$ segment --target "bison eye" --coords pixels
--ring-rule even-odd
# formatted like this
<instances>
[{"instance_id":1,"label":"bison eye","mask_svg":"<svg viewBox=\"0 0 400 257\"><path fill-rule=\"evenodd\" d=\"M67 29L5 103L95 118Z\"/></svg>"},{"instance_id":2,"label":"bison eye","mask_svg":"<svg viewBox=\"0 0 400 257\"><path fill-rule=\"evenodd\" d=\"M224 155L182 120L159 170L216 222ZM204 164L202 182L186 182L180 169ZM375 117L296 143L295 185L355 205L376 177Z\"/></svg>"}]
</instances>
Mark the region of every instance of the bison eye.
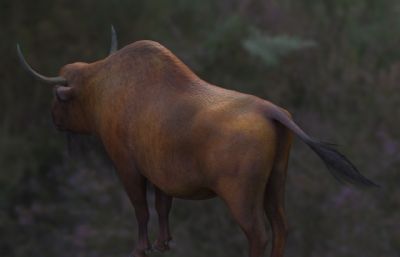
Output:
<instances>
[{"instance_id":1,"label":"bison eye","mask_svg":"<svg viewBox=\"0 0 400 257\"><path fill-rule=\"evenodd\" d=\"M71 87L61 86L57 86L55 89L55 95L58 101L65 102L71 99L73 94L73 91Z\"/></svg>"}]
</instances>

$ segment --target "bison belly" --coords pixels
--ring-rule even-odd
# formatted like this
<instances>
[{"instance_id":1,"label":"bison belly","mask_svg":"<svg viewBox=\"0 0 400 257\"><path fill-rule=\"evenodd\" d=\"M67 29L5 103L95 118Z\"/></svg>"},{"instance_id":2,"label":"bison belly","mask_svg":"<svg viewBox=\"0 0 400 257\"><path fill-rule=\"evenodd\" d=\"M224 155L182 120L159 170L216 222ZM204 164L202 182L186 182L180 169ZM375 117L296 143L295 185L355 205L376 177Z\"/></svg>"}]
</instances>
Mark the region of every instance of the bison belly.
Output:
<instances>
[{"instance_id":1,"label":"bison belly","mask_svg":"<svg viewBox=\"0 0 400 257\"><path fill-rule=\"evenodd\" d=\"M152 155L161 157L151 163L153 167L146 170L144 175L156 186L167 194L176 197L187 199L203 199L215 196L221 183L228 183L237 184L237 180L249 183L258 183L262 181L266 182L274 159L276 147L276 128L272 122L253 115L239 115L227 122L206 127L200 126L189 134L187 138L180 139L179 143L174 147L168 148L174 150Z\"/></svg>"}]
</instances>

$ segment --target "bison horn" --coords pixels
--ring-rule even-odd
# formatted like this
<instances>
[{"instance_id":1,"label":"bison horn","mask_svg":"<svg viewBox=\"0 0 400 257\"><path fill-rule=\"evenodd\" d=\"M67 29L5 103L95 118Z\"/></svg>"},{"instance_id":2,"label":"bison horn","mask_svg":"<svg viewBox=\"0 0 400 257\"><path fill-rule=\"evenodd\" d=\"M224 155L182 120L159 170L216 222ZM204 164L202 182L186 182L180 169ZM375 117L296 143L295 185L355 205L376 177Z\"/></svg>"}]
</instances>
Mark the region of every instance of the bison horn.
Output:
<instances>
[{"instance_id":1,"label":"bison horn","mask_svg":"<svg viewBox=\"0 0 400 257\"><path fill-rule=\"evenodd\" d=\"M63 77L60 76L56 77L50 77L44 76L35 71L26 61L24 57L20 48L19 44L17 44L17 51L19 59L20 62L25 69L32 75L39 80L52 85L58 84L63 85L67 85L67 80Z\"/></svg>"},{"instance_id":2,"label":"bison horn","mask_svg":"<svg viewBox=\"0 0 400 257\"><path fill-rule=\"evenodd\" d=\"M110 55L117 51L118 49L118 45L116 32L113 25L111 25L111 45L110 49L109 54Z\"/></svg>"}]
</instances>

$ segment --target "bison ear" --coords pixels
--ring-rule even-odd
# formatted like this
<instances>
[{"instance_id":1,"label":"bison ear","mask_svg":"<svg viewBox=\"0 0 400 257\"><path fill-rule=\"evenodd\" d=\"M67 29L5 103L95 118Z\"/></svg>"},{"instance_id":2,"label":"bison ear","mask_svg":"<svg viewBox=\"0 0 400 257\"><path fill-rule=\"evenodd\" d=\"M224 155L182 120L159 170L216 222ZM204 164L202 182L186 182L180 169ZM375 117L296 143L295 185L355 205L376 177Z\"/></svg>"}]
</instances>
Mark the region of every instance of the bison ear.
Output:
<instances>
[{"instance_id":1,"label":"bison ear","mask_svg":"<svg viewBox=\"0 0 400 257\"><path fill-rule=\"evenodd\" d=\"M61 86L57 86L55 89L55 94L56 98L60 101L65 102L69 100L73 97L73 89L71 87Z\"/></svg>"}]
</instances>

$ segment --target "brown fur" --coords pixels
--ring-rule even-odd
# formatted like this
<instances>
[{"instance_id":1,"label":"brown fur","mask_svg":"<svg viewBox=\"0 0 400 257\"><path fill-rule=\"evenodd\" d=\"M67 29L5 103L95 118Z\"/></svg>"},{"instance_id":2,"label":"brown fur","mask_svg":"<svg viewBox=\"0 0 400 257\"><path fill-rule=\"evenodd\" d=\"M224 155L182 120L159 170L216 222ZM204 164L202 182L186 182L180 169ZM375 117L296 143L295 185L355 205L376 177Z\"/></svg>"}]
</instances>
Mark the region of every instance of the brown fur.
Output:
<instances>
[{"instance_id":1,"label":"brown fur","mask_svg":"<svg viewBox=\"0 0 400 257\"><path fill-rule=\"evenodd\" d=\"M286 111L265 100L252 96L214 86L200 79L171 52L156 42L148 41L138 41L100 61L90 64L78 63L67 65L61 69L60 75L68 80L68 88L58 87L52 111L55 124L61 129L82 133L93 133L102 141L134 206L139 226L139 242L132 255L142 257L150 246L147 236L147 224L149 217L146 196L146 180L156 186L156 207L159 214L160 233L153 247L163 251L168 249L168 243L171 238L168 223L168 218L172 197L191 199L203 199L216 196L221 197L229 208L235 221L241 226L249 241L249 253L251 257L262 257L267 241L264 217L266 213L272 227L273 235L272 257L282 257L284 249L287 228L284 209L284 188L292 136L289 129L309 144L317 148L314 142L294 123Z\"/></svg>"}]
</instances>

